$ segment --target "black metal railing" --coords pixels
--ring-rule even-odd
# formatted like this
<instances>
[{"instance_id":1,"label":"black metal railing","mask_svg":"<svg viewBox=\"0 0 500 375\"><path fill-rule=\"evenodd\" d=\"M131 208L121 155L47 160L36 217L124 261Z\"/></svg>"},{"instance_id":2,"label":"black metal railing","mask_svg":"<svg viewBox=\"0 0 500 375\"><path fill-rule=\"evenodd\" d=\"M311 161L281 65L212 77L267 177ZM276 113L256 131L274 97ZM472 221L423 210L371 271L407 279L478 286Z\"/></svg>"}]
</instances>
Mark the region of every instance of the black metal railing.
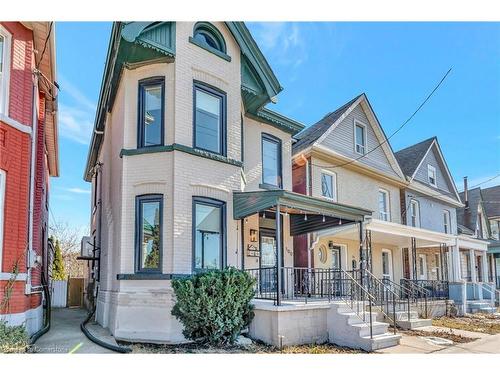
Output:
<instances>
[{"instance_id":1,"label":"black metal railing","mask_svg":"<svg viewBox=\"0 0 500 375\"><path fill-rule=\"evenodd\" d=\"M401 282L402 286L404 280L405 286L408 287L408 283L411 283L422 289L426 291L426 295L429 299L436 300L444 300L449 299L449 282L445 280L419 280L402 279ZM415 288L417 292L419 288ZM421 297L418 293L417 296Z\"/></svg>"}]
</instances>

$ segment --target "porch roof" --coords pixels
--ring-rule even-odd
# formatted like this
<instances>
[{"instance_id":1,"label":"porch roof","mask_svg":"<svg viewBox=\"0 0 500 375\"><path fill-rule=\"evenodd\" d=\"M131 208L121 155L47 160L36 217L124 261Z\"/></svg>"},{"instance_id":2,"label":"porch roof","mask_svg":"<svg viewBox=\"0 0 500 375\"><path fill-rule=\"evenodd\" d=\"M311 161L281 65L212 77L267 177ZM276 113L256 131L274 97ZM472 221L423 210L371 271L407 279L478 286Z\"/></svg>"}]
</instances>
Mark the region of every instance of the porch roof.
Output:
<instances>
[{"instance_id":1,"label":"porch roof","mask_svg":"<svg viewBox=\"0 0 500 375\"><path fill-rule=\"evenodd\" d=\"M265 210L273 210L279 203L281 212L289 213L291 218L290 223L290 234L293 235L308 233L340 225L361 222L373 213L369 210L328 201L324 199L308 196L284 190L275 190L256 191L246 192L233 192L233 215L234 219L239 220ZM310 215L307 220L304 215Z\"/></svg>"},{"instance_id":2,"label":"porch roof","mask_svg":"<svg viewBox=\"0 0 500 375\"><path fill-rule=\"evenodd\" d=\"M366 229L370 230L372 234L372 242L398 246L410 246L412 236L417 240L417 247L424 247L439 246L439 244L454 245L456 240L454 235L418 228L391 222L381 221L383 220L371 219L366 226ZM320 233L320 236L335 235L344 238L351 239L357 239L357 233L355 227L348 227L343 230L338 229L326 230Z\"/></svg>"}]
</instances>

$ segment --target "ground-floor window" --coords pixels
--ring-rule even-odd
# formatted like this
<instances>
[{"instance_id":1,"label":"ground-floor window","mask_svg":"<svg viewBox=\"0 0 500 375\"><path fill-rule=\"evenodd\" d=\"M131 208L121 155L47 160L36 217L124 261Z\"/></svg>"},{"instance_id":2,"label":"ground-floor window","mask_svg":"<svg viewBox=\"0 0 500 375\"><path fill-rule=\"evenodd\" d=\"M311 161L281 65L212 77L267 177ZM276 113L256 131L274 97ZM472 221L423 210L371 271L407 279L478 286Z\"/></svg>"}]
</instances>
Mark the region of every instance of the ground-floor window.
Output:
<instances>
[{"instance_id":1,"label":"ground-floor window","mask_svg":"<svg viewBox=\"0 0 500 375\"><path fill-rule=\"evenodd\" d=\"M153 195L144 195L136 197L136 272L161 272L162 244L162 226L163 196L158 193Z\"/></svg>"},{"instance_id":2,"label":"ground-floor window","mask_svg":"<svg viewBox=\"0 0 500 375\"><path fill-rule=\"evenodd\" d=\"M195 197L193 200L193 220L194 270L213 269L218 269L224 267L225 235L225 202L207 198Z\"/></svg>"},{"instance_id":3,"label":"ground-floor window","mask_svg":"<svg viewBox=\"0 0 500 375\"><path fill-rule=\"evenodd\" d=\"M382 250L382 274L384 279L392 279L392 258L391 251L386 249Z\"/></svg>"}]
</instances>

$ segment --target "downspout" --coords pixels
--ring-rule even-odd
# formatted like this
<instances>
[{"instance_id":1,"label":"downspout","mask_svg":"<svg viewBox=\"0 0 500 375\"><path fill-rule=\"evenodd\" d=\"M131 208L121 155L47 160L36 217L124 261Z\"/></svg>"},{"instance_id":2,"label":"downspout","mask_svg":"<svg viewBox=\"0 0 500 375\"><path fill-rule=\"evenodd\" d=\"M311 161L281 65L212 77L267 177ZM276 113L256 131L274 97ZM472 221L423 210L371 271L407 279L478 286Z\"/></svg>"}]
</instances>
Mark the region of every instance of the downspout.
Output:
<instances>
[{"instance_id":1,"label":"downspout","mask_svg":"<svg viewBox=\"0 0 500 375\"><path fill-rule=\"evenodd\" d=\"M38 106L39 102L38 93L38 78L36 74L33 74L32 115L31 151L30 172L29 208L29 222L28 233L27 276L25 288L25 294L41 293L41 289L35 292L32 291L31 278L31 272L33 261L33 239L34 195L35 173L36 151L36 145L38 126Z\"/></svg>"}]
</instances>

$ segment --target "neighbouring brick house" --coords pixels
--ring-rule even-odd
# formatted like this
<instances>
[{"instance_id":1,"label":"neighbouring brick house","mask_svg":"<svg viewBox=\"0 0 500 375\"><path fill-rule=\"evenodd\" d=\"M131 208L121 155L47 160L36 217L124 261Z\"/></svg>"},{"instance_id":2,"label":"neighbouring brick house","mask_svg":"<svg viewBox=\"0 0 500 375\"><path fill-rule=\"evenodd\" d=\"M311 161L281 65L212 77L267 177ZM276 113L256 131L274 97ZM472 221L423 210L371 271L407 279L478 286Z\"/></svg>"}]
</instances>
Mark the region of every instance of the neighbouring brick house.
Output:
<instances>
[{"instance_id":1,"label":"neighbouring brick house","mask_svg":"<svg viewBox=\"0 0 500 375\"><path fill-rule=\"evenodd\" d=\"M50 254L47 238L48 224L49 178L58 175L57 121L56 114L57 106L55 80L55 43L53 25L47 22L0 22L0 305L0 318L13 325L25 324L28 333L35 333L43 324L42 297L42 271L46 278L49 272Z\"/></svg>"}]
</instances>

